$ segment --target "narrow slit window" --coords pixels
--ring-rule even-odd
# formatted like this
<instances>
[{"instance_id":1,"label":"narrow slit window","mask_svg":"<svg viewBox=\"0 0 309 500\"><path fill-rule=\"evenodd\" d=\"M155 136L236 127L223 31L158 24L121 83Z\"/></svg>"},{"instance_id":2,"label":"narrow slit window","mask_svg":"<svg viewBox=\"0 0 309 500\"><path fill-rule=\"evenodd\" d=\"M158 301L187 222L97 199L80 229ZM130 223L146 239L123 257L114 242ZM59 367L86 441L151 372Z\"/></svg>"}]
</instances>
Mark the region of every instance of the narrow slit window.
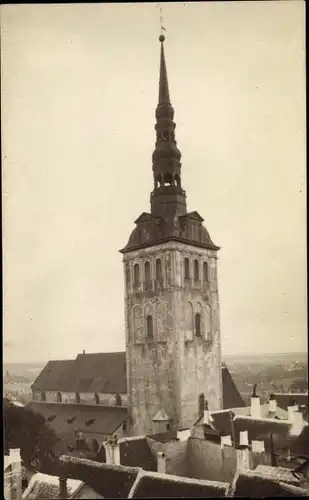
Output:
<instances>
[{"instance_id":1,"label":"narrow slit window","mask_svg":"<svg viewBox=\"0 0 309 500\"><path fill-rule=\"evenodd\" d=\"M60 403L61 403L62 399L61 394L59 391L57 394L57 402Z\"/></svg>"},{"instance_id":2,"label":"narrow slit window","mask_svg":"<svg viewBox=\"0 0 309 500\"><path fill-rule=\"evenodd\" d=\"M145 264L144 268L145 274L145 281L147 282L151 281L151 272L150 263L148 260Z\"/></svg>"},{"instance_id":3,"label":"narrow slit window","mask_svg":"<svg viewBox=\"0 0 309 500\"><path fill-rule=\"evenodd\" d=\"M140 275L139 264L135 264L134 267L134 283L135 285L139 285L140 283Z\"/></svg>"},{"instance_id":4,"label":"narrow slit window","mask_svg":"<svg viewBox=\"0 0 309 500\"><path fill-rule=\"evenodd\" d=\"M198 260L195 260L194 263L194 280L199 280L199 264Z\"/></svg>"},{"instance_id":5,"label":"narrow slit window","mask_svg":"<svg viewBox=\"0 0 309 500\"><path fill-rule=\"evenodd\" d=\"M96 403L97 405L101 402L100 401L98 394L94 394L95 405Z\"/></svg>"},{"instance_id":6,"label":"narrow slit window","mask_svg":"<svg viewBox=\"0 0 309 500\"><path fill-rule=\"evenodd\" d=\"M153 337L153 319L151 315L147 316L146 325L147 323L147 335L148 339L152 339Z\"/></svg>"},{"instance_id":7,"label":"narrow slit window","mask_svg":"<svg viewBox=\"0 0 309 500\"><path fill-rule=\"evenodd\" d=\"M201 316L198 312L195 316L195 324L196 336L199 337L201 336Z\"/></svg>"},{"instance_id":8,"label":"narrow slit window","mask_svg":"<svg viewBox=\"0 0 309 500\"><path fill-rule=\"evenodd\" d=\"M161 259L157 259L156 262L156 279L157 281L161 281L162 279L162 264Z\"/></svg>"},{"instance_id":9,"label":"narrow slit window","mask_svg":"<svg viewBox=\"0 0 309 500\"><path fill-rule=\"evenodd\" d=\"M203 264L203 278L204 282L208 282L209 280L209 271L208 264L209 263L205 262Z\"/></svg>"},{"instance_id":10,"label":"narrow slit window","mask_svg":"<svg viewBox=\"0 0 309 500\"><path fill-rule=\"evenodd\" d=\"M185 258L184 263L184 271L185 279L189 279L190 277L190 272L189 259L187 258Z\"/></svg>"}]
</instances>

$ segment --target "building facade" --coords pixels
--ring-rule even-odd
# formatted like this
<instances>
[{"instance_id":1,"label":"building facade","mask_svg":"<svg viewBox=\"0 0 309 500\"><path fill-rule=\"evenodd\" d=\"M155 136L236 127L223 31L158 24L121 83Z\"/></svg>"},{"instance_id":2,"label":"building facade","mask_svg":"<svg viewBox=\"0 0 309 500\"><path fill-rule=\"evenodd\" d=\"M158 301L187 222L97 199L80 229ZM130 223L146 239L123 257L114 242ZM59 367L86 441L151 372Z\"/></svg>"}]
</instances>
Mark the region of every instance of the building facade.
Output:
<instances>
[{"instance_id":1,"label":"building facade","mask_svg":"<svg viewBox=\"0 0 309 500\"><path fill-rule=\"evenodd\" d=\"M198 417L206 399L211 410L220 410L222 405L221 344L217 268L217 253L219 249L212 241L208 232L203 225L203 219L196 211L188 212L181 177L181 156L175 137L174 109L171 104L164 51L164 38L161 34L160 40L161 46L159 96L156 112L156 143L152 158L153 180L153 189L150 197L151 211L140 216L125 248L121 250L123 256L125 283L126 361L131 434L140 434L177 428L192 426Z\"/></svg>"}]
</instances>

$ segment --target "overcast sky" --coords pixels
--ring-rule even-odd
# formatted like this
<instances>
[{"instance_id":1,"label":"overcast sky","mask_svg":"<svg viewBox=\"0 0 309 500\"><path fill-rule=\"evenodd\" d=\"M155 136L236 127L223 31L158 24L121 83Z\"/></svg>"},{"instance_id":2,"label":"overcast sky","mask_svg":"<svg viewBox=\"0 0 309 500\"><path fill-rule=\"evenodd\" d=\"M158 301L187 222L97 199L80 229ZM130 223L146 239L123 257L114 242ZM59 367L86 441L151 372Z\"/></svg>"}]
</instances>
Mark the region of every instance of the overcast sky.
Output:
<instances>
[{"instance_id":1,"label":"overcast sky","mask_svg":"<svg viewBox=\"0 0 309 500\"><path fill-rule=\"evenodd\" d=\"M5 362L73 358L81 351L98 352L124 350L124 295L122 257L118 250L125 245L138 215L149 210L149 196L152 189L152 155L155 139L154 127L159 75L159 12L156 4L114 4L15 5L1 7L2 111L4 282L4 358ZM189 211L197 210L202 216L214 242L221 247L219 254L219 284L223 354L306 351L305 114L305 50L304 3L299 1L276 2L176 3L162 4L167 38L165 45L171 97L175 109L176 137L182 156L182 181L187 193Z\"/></svg>"}]
</instances>

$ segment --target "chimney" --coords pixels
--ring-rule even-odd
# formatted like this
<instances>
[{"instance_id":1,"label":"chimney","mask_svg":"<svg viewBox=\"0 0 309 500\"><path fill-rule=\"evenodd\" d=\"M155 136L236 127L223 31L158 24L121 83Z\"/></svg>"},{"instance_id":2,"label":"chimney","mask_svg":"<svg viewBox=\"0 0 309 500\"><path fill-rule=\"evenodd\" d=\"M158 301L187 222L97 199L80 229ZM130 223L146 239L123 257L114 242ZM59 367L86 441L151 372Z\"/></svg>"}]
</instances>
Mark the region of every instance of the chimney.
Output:
<instances>
[{"instance_id":1,"label":"chimney","mask_svg":"<svg viewBox=\"0 0 309 500\"><path fill-rule=\"evenodd\" d=\"M67 479L63 477L59 477L59 499L64 500L68 498L67 483Z\"/></svg>"},{"instance_id":2,"label":"chimney","mask_svg":"<svg viewBox=\"0 0 309 500\"><path fill-rule=\"evenodd\" d=\"M248 446L244 445L241 446L241 445L236 448L237 470L241 472L245 471L250 470L249 454L249 450Z\"/></svg>"},{"instance_id":3,"label":"chimney","mask_svg":"<svg viewBox=\"0 0 309 500\"><path fill-rule=\"evenodd\" d=\"M260 404L260 399L258 395L256 394L256 390L257 384L254 385L253 393L251 397L251 417L255 418L259 418L261 417Z\"/></svg>"},{"instance_id":4,"label":"chimney","mask_svg":"<svg viewBox=\"0 0 309 500\"><path fill-rule=\"evenodd\" d=\"M107 441L103 443L106 453L106 463L112 465L120 465L120 445L119 445L117 436L113 436L112 438Z\"/></svg>"},{"instance_id":5,"label":"chimney","mask_svg":"<svg viewBox=\"0 0 309 500\"><path fill-rule=\"evenodd\" d=\"M166 474L166 458L164 453L162 452L158 452L157 455L157 472Z\"/></svg>"},{"instance_id":6,"label":"chimney","mask_svg":"<svg viewBox=\"0 0 309 500\"><path fill-rule=\"evenodd\" d=\"M208 408L208 401L205 401L204 404L203 419L203 423L209 425L210 425L213 420L210 414L210 412Z\"/></svg>"},{"instance_id":7,"label":"chimney","mask_svg":"<svg viewBox=\"0 0 309 500\"><path fill-rule=\"evenodd\" d=\"M304 423L303 416L301 411L295 411L295 410L291 413L293 413L292 427L290 433L295 436L299 436L301 433L303 429L305 424Z\"/></svg>"},{"instance_id":8,"label":"chimney","mask_svg":"<svg viewBox=\"0 0 309 500\"><path fill-rule=\"evenodd\" d=\"M248 441L248 431L244 430L246 431L240 431L239 436L239 444L242 446L248 446L249 442Z\"/></svg>"},{"instance_id":9,"label":"chimney","mask_svg":"<svg viewBox=\"0 0 309 500\"><path fill-rule=\"evenodd\" d=\"M277 402L274 394L271 394L269 400L269 413L276 413L277 409Z\"/></svg>"},{"instance_id":10,"label":"chimney","mask_svg":"<svg viewBox=\"0 0 309 500\"><path fill-rule=\"evenodd\" d=\"M288 414L288 421L289 419L292 423L294 420L294 416L295 412L298 412L299 408L295 400L291 398L289 405L287 408Z\"/></svg>"},{"instance_id":11,"label":"chimney","mask_svg":"<svg viewBox=\"0 0 309 500\"><path fill-rule=\"evenodd\" d=\"M10 459L11 457L12 471L12 479L13 487L12 496L12 500L20 500L21 498L22 493L21 460L20 449L16 448L17 449L10 449L9 453Z\"/></svg>"}]
</instances>

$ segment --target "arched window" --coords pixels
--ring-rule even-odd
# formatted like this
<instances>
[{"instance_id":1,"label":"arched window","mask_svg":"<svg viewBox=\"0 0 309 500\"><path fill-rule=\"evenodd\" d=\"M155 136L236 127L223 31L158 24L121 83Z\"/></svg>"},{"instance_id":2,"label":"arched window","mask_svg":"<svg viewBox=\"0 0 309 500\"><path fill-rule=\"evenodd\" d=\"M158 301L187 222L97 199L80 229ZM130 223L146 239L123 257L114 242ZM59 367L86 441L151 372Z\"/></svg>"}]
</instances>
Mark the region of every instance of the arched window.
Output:
<instances>
[{"instance_id":1,"label":"arched window","mask_svg":"<svg viewBox=\"0 0 309 500\"><path fill-rule=\"evenodd\" d=\"M96 405L100 404L100 400L98 395L96 392L94 395L95 404L98 404Z\"/></svg>"},{"instance_id":2,"label":"arched window","mask_svg":"<svg viewBox=\"0 0 309 500\"><path fill-rule=\"evenodd\" d=\"M173 183L173 178L171 174L167 173L164 176L164 185L167 186L171 186Z\"/></svg>"},{"instance_id":3,"label":"arched window","mask_svg":"<svg viewBox=\"0 0 309 500\"><path fill-rule=\"evenodd\" d=\"M199 280L199 264L198 260L194 260L194 280Z\"/></svg>"},{"instance_id":4,"label":"arched window","mask_svg":"<svg viewBox=\"0 0 309 500\"><path fill-rule=\"evenodd\" d=\"M166 130L164 130L163 133L163 138L164 140L168 140L169 138L169 132Z\"/></svg>"},{"instance_id":5,"label":"arched window","mask_svg":"<svg viewBox=\"0 0 309 500\"><path fill-rule=\"evenodd\" d=\"M175 183L177 187L181 187L180 178L178 174L176 174L174 178L175 179Z\"/></svg>"},{"instance_id":6,"label":"arched window","mask_svg":"<svg viewBox=\"0 0 309 500\"><path fill-rule=\"evenodd\" d=\"M190 259L186 258L184 260L184 275L185 279L189 279L190 277L190 269L189 260Z\"/></svg>"},{"instance_id":7,"label":"arched window","mask_svg":"<svg viewBox=\"0 0 309 500\"><path fill-rule=\"evenodd\" d=\"M158 174L155 179L155 188L160 187L161 187L162 183L162 178L160 174Z\"/></svg>"},{"instance_id":8,"label":"arched window","mask_svg":"<svg viewBox=\"0 0 309 500\"><path fill-rule=\"evenodd\" d=\"M125 271L126 283L128 287L130 283L130 268L128 263L126 263L125 266Z\"/></svg>"},{"instance_id":9,"label":"arched window","mask_svg":"<svg viewBox=\"0 0 309 500\"><path fill-rule=\"evenodd\" d=\"M203 278L204 282L208 282L209 280L209 273L208 264L209 263L205 262L203 264Z\"/></svg>"},{"instance_id":10,"label":"arched window","mask_svg":"<svg viewBox=\"0 0 309 500\"><path fill-rule=\"evenodd\" d=\"M79 404L80 402L80 397L79 393L76 393L75 396L76 403Z\"/></svg>"},{"instance_id":11,"label":"arched window","mask_svg":"<svg viewBox=\"0 0 309 500\"><path fill-rule=\"evenodd\" d=\"M161 259L157 259L156 262L156 280L158 281L162 281L162 263Z\"/></svg>"},{"instance_id":12,"label":"arched window","mask_svg":"<svg viewBox=\"0 0 309 500\"><path fill-rule=\"evenodd\" d=\"M151 262L147 261L146 260L144 268L145 276L145 281L147 282L151 281L151 270L150 263Z\"/></svg>"},{"instance_id":13,"label":"arched window","mask_svg":"<svg viewBox=\"0 0 309 500\"><path fill-rule=\"evenodd\" d=\"M150 339L154 338L153 337L153 320L152 316L148 315L146 319L147 333L147 337Z\"/></svg>"},{"instance_id":14,"label":"arched window","mask_svg":"<svg viewBox=\"0 0 309 500\"><path fill-rule=\"evenodd\" d=\"M134 266L134 283L135 285L139 285L140 283L140 275L139 264L136 263Z\"/></svg>"},{"instance_id":15,"label":"arched window","mask_svg":"<svg viewBox=\"0 0 309 500\"><path fill-rule=\"evenodd\" d=\"M41 401L46 401L46 396L45 391L41 391Z\"/></svg>"},{"instance_id":16,"label":"arched window","mask_svg":"<svg viewBox=\"0 0 309 500\"><path fill-rule=\"evenodd\" d=\"M57 395L57 403L61 403L62 399L61 394L61 392L58 392Z\"/></svg>"},{"instance_id":17,"label":"arched window","mask_svg":"<svg viewBox=\"0 0 309 500\"><path fill-rule=\"evenodd\" d=\"M122 402L121 400L121 396L119 394L115 394L115 406L121 406Z\"/></svg>"},{"instance_id":18,"label":"arched window","mask_svg":"<svg viewBox=\"0 0 309 500\"><path fill-rule=\"evenodd\" d=\"M199 414L201 417L204 413L205 403L205 398L204 394L200 394L199 397L198 405L199 407Z\"/></svg>"},{"instance_id":19,"label":"arched window","mask_svg":"<svg viewBox=\"0 0 309 500\"><path fill-rule=\"evenodd\" d=\"M195 316L195 328L196 336L199 337L201 336L201 317L200 313L197 313Z\"/></svg>"}]
</instances>

